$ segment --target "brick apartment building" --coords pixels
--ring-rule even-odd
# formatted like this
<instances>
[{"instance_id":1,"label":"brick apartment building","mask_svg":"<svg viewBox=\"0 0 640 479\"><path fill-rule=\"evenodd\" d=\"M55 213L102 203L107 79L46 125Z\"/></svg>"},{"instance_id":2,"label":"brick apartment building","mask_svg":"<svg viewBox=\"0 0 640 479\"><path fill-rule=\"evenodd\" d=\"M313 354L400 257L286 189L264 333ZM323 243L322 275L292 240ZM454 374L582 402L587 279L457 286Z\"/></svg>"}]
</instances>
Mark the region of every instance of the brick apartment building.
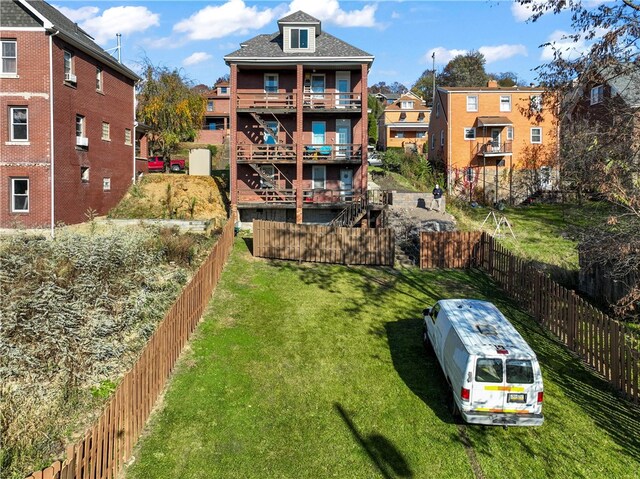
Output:
<instances>
[{"instance_id":1,"label":"brick apartment building","mask_svg":"<svg viewBox=\"0 0 640 479\"><path fill-rule=\"evenodd\" d=\"M134 118L135 83L139 77L117 61L94 42L88 34L46 2L38 0L1 0L0 5L0 39L1 43L0 84L0 189L0 227L52 227L59 222L73 224L87 220L85 214L89 208L103 215L118 202L129 186L135 173L134 146L135 133Z\"/></svg>"},{"instance_id":2,"label":"brick apartment building","mask_svg":"<svg viewBox=\"0 0 640 479\"><path fill-rule=\"evenodd\" d=\"M217 144L216 145L225 143L229 132L230 92L230 86L228 81L220 81L215 84L213 89L202 93L206 103L203 128L198 133L196 140L197 143Z\"/></svg>"},{"instance_id":3,"label":"brick apartment building","mask_svg":"<svg viewBox=\"0 0 640 479\"><path fill-rule=\"evenodd\" d=\"M230 68L231 100L230 106L231 200L233 210L238 210L241 221L250 221L255 218L302 223L327 223L352 204L360 204L367 192L367 77L373 56L325 32L318 19L299 11L278 20L278 32L259 35L243 43L240 49L224 57Z\"/></svg>"},{"instance_id":4,"label":"brick apartment building","mask_svg":"<svg viewBox=\"0 0 640 479\"><path fill-rule=\"evenodd\" d=\"M544 177L547 184L554 174L552 168L557 158L558 125L556 112L542 103L545 89L533 87L499 87L496 81L489 81L486 87L437 87L429 125L428 159L443 169L447 178L447 184L450 194L455 189L466 190L465 195L471 196L474 190L480 192L481 196L474 198L490 202L505 198L514 201L531 192L521 179L535 170L536 175Z\"/></svg>"},{"instance_id":5,"label":"brick apartment building","mask_svg":"<svg viewBox=\"0 0 640 479\"><path fill-rule=\"evenodd\" d=\"M423 147L427 140L427 134L429 126L429 119L431 110L420 97L411 92L399 96L395 101L385 102L385 108L382 116L378 119L379 133L379 144L382 150L389 148L402 148L406 150L422 153Z\"/></svg>"}]
</instances>

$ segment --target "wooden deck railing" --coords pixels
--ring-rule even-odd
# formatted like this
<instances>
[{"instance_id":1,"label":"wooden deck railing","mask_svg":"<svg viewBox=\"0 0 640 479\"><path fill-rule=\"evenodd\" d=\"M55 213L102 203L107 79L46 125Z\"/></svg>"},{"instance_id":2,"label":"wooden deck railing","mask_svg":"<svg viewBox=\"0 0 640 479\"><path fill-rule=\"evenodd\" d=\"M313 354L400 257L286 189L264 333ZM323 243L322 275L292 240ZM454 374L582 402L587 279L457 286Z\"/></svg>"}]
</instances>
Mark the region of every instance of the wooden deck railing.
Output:
<instances>
[{"instance_id":1,"label":"wooden deck railing","mask_svg":"<svg viewBox=\"0 0 640 479\"><path fill-rule=\"evenodd\" d=\"M295 163L296 157L295 144L239 144L237 147L237 159L238 163L269 162L269 163L286 162L291 162Z\"/></svg>"},{"instance_id":2,"label":"wooden deck railing","mask_svg":"<svg viewBox=\"0 0 640 479\"><path fill-rule=\"evenodd\" d=\"M353 163L360 163L362 160L362 144L306 144L304 147L303 162L329 162L342 163L346 162Z\"/></svg>"},{"instance_id":3,"label":"wooden deck railing","mask_svg":"<svg viewBox=\"0 0 640 479\"><path fill-rule=\"evenodd\" d=\"M362 108L361 93L351 92L340 93L336 92L324 92L322 93L305 93L303 99L303 105L304 109L328 109L326 110L332 109L358 110Z\"/></svg>"},{"instance_id":4,"label":"wooden deck railing","mask_svg":"<svg viewBox=\"0 0 640 479\"><path fill-rule=\"evenodd\" d=\"M56 462L47 468L31 474L27 479L114 479L120 476L125 464L130 460L133 448L186 343L200 320L219 279L234 242L234 219L230 218L226 224L220 237L207 258L160 323L144 348L132 369L123 377L100 417L79 442L68 447L65 460Z\"/></svg>"},{"instance_id":5,"label":"wooden deck railing","mask_svg":"<svg viewBox=\"0 0 640 479\"><path fill-rule=\"evenodd\" d=\"M296 94L291 92L277 93L267 93L263 92L247 93L241 92L243 93L237 93L237 108L242 109L248 109L252 108L257 109L296 109Z\"/></svg>"},{"instance_id":6,"label":"wooden deck railing","mask_svg":"<svg viewBox=\"0 0 640 479\"><path fill-rule=\"evenodd\" d=\"M512 153L513 152L512 145L512 141L500 142L494 141L490 141L486 143L478 143L476 146L476 154L483 155L496 155Z\"/></svg>"}]
</instances>

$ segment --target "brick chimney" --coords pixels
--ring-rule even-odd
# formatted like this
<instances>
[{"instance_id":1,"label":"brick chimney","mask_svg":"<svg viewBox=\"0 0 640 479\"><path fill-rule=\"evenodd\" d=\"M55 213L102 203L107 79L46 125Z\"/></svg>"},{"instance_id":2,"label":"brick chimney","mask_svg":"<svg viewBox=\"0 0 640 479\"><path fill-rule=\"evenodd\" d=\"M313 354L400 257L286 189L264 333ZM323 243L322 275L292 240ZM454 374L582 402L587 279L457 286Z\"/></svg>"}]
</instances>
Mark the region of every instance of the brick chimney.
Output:
<instances>
[{"instance_id":1,"label":"brick chimney","mask_svg":"<svg viewBox=\"0 0 640 479\"><path fill-rule=\"evenodd\" d=\"M498 82L495 80L489 80L487 83L487 87L490 88L498 88Z\"/></svg>"}]
</instances>

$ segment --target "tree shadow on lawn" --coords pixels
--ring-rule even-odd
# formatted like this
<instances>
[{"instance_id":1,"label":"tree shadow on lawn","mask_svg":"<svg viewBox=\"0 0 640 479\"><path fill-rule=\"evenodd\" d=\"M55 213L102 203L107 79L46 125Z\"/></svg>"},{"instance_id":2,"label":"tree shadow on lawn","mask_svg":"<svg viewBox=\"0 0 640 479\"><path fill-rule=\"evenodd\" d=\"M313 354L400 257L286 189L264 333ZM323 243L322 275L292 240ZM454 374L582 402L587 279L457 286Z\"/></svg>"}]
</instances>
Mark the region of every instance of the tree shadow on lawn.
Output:
<instances>
[{"instance_id":1,"label":"tree shadow on lawn","mask_svg":"<svg viewBox=\"0 0 640 479\"><path fill-rule=\"evenodd\" d=\"M334 403L334 407L359 445L367 454L374 465L378 470L383 478L390 479L393 477L410 478L415 477L403 455L397 449L392 442L382 435L374 433L364 437L357 428L348 412L344 409L340 403Z\"/></svg>"}]
</instances>

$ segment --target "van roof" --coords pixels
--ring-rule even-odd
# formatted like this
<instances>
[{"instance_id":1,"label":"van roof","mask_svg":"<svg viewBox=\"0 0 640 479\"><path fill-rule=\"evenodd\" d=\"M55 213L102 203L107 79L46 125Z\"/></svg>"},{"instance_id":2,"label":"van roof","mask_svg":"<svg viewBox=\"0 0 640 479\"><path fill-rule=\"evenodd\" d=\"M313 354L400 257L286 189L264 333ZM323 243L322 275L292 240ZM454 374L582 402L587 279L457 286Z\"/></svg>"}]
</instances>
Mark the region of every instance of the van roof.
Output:
<instances>
[{"instance_id":1,"label":"van roof","mask_svg":"<svg viewBox=\"0 0 640 479\"><path fill-rule=\"evenodd\" d=\"M503 355L507 357L521 357L536 358L535 354L519 333L494 304L487 301L464 299L439 300L440 308L446 311L446 313L461 340L470 355L490 356ZM504 349L509 353L500 353Z\"/></svg>"}]
</instances>

